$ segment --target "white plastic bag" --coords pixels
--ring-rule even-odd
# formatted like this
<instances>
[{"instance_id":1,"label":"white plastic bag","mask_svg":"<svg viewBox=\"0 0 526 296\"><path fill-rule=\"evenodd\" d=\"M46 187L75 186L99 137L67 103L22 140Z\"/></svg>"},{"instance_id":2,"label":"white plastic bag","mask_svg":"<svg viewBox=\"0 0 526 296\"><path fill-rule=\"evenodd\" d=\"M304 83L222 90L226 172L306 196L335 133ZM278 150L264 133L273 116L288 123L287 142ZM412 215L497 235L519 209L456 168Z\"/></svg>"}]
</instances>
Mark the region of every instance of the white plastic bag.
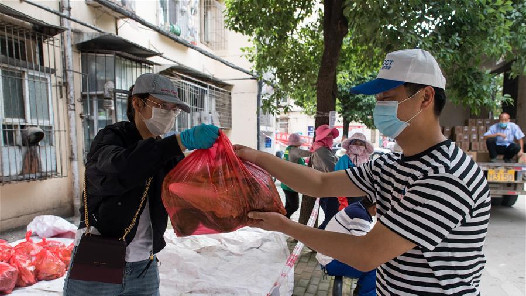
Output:
<instances>
[{"instance_id":1,"label":"white plastic bag","mask_svg":"<svg viewBox=\"0 0 526 296\"><path fill-rule=\"evenodd\" d=\"M27 226L27 230L32 232L42 238L45 237L47 238L52 237L61 237L74 238L77 228L75 225L60 217L52 215L41 215L35 217Z\"/></svg>"}]
</instances>

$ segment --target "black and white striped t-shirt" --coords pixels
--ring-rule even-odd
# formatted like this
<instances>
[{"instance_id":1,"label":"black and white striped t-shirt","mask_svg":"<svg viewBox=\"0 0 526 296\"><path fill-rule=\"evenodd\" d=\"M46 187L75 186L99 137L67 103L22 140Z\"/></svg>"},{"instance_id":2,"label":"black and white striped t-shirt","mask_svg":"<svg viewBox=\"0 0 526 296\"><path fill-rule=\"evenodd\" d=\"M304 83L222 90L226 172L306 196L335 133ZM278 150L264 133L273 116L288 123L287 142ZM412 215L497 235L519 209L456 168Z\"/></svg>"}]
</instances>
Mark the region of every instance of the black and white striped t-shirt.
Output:
<instances>
[{"instance_id":1,"label":"black and white striped t-shirt","mask_svg":"<svg viewBox=\"0 0 526 296\"><path fill-rule=\"evenodd\" d=\"M447 140L411 157L405 157L399 154L387 154L371 162L347 170L350 179L371 198L377 201L377 213L378 221L399 235L416 244L415 248L379 266L377 270L377 294L382 295L479 295L478 288L482 270L485 264L485 257L482 250L487 231L491 203L488 184L482 172L475 162L453 143Z\"/></svg>"}]
</instances>

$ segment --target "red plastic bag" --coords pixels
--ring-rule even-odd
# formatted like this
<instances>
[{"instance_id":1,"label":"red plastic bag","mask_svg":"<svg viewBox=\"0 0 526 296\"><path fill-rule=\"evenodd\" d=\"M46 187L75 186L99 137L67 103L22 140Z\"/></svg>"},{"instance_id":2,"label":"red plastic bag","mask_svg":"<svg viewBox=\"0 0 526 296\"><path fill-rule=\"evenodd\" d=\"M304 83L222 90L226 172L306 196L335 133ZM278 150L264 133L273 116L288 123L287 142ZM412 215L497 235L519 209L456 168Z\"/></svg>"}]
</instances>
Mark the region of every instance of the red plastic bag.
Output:
<instances>
[{"instance_id":1,"label":"red plastic bag","mask_svg":"<svg viewBox=\"0 0 526 296\"><path fill-rule=\"evenodd\" d=\"M11 257L13 253L13 247L7 243L8 242L4 240L0 240L0 262L9 262L9 260Z\"/></svg>"},{"instance_id":2,"label":"red plastic bag","mask_svg":"<svg viewBox=\"0 0 526 296\"><path fill-rule=\"evenodd\" d=\"M10 259L9 264L17 268L18 272L18 277L16 286L23 287L31 285L37 282L35 276L36 272L35 265L36 256L43 248L34 243L30 237L32 232L28 231L26 234L26 241L22 242L15 246L13 254Z\"/></svg>"},{"instance_id":3,"label":"red plastic bag","mask_svg":"<svg viewBox=\"0 0 526 296\"><path fill-rule=\"evenodd\" d=\"M17 281L18 276L18 272L16 268L4 262L0 262L0 294L7 294L11 293L15 286Z\"/></svg>"},{"instance_id":4,"label":"red plastic bag","mask_svg":"<svg viewBox=\"0 0 526 296\"><path fill-rule=\"evenodd\" d=\"M338 211L340 211L345 208L349 205L348 202L348 201L347 197L337 197L339 202L339 207Z\"/></svg>"},{"instance_id":5,"label":"red plastic bag","mask_svg":"<svg viewBox=\"0 0 526 296\"><path fill-rule=\"evenodd\" d=\"M60 277L64 275L66 270L66 267L63 261L52 253L52 252L44 248L36 255L35 265L36 269L36 277L38 281L45 280L52 280Z\"/></svg>"},{"instance_id":6,"label":"red plastic bag","mask_svg":"<svg viewBox=\"0 0 526 296\"><path fill-rule=\"evenodd\" d=\"M68 246L61 242L52 240L47 240L46 238L42 238L42 241L37 244L38 245L44 248L49 251L56 257L62 261L65 265L67 270L69 266L71 255L73 248L73 243Z\"/></svg>"},{"instance_id":7,"label":"red plastic bag","mask_svg":"<svg viewBox=\"0 0 526 296\"><path fill-rule=\"evenodd\" d=\"M248 211L269 211L278 212L285 215L285 210L271 176L259 167L249 162L243 161L236 156L230 142L224 133L220 132L218 139L212 148L195 151L179 163L164 179L162 195L162 199L176 234L180 236L229 232L250 224L250 221L247 216Z\"/></svg>"}]
</instances>

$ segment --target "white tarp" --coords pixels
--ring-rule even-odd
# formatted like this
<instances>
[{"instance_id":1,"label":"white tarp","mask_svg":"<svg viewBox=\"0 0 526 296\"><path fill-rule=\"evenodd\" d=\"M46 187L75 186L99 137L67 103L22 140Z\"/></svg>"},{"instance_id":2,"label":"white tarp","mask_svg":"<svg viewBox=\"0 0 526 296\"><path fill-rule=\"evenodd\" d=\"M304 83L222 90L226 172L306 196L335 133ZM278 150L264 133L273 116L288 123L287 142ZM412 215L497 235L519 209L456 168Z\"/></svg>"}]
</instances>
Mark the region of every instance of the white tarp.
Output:
<instances>
[{"instance_id":1,"label":"white tarp","mask_svg":"<svg viewBox=\"0 0 526 296\"><path fill-rule=\"evenodd\" d=\"M267 295L274 282L279 276L289 254L285 236L275 232L268 232L254 228L246 227L231 233L210 235L201 235L178 238L169 229L165 235L167 246L157 255L162 264L159 268L161 281L160 295ZM32 286L21 288L16 288L11 295L62 295L64 277L50 281L41 281ZM280 289L280 295L292 295L294 269L289 272L288 280ZM71 243L72 239L56 239L67 244ZM37 237L31 237L36 242L40 241Z\"/></svg>"}]
</instances>

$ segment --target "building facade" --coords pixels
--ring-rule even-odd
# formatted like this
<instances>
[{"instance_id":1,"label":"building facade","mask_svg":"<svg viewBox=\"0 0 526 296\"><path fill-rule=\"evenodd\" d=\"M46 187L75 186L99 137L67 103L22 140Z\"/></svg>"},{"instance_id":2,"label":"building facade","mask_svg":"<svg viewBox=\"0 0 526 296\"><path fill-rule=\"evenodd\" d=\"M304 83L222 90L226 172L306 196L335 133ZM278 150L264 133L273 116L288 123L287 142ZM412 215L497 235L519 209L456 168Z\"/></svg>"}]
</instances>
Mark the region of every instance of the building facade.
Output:
<instances>
[{"instance_id":1,"label":"building facade","mask_svg":"<svg viewBox=\"0 0 526 296\"><path fill-rule=\"evenodd\" d=\"M26 225L37 215L48 214L66 216L77 214L83 187L84 161L94 136L108 124L126 120L126 102L128 91L137 77L144 73L160 73L170 77L178 89L179 96L192 107L191 113L178 116L172 132L178 132L201 123L212 123L221 127L233 142L255 147L257 142L257 112L258 84L256 78L251 74L249 62L243 58L241 48L249 45L247 38L225 29L223 15L224 3L213 0L158 0L146 1L124 0L44 1L9 1L0 3L0 231Z\"/></svg>"}]
</instances>

